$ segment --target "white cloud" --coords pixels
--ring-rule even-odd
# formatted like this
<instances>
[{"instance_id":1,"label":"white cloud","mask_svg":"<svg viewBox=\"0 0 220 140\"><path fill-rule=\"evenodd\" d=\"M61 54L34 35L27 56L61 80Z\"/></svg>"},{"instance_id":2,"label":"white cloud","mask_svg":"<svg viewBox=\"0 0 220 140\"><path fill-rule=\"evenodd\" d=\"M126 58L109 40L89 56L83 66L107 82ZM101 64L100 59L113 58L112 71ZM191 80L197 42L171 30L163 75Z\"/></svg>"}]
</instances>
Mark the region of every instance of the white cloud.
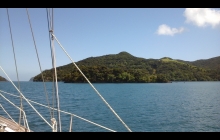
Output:
<instances>
[{"instance_id":1,"label":"white cloud","mask_svg":"<svg viewBox=\"0 0 220 140\"><path fill-rule=\"evenodd\" d=\"M188 23L192 23L200 27L204 27L209 25L213 27L213 28L217 26L218 25L220 25L220 10L217 10L209 8L186 8L184 12L184 16L186 17L186 22Z\"/></svg>"},{"instance_id":2,"label":"white cloud","mask_svg":"<svg viewBox=\"0 0 220 140\"><path fill-rule=\"evenodd\" d=\"M163 24L159 26L157 32L158 35L168 35L172 36L177 33L182 33L185 29L182 27L178 29L176 28L172 28L166 25L167 24Z\"/></svg>"}]
</instances>

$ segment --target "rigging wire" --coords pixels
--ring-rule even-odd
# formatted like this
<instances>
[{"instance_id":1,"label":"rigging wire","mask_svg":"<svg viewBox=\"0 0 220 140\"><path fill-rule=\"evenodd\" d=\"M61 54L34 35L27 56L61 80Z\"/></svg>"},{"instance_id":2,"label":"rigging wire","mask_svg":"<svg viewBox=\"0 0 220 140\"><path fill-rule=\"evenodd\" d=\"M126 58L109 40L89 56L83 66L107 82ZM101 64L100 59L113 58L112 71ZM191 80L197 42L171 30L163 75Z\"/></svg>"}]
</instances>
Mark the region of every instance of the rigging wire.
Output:
<instances>
[{"instance_id":1,"label":"rigging wire","mask_svg":"<svg viewBox=\"0 0 220 140\"><path fill-rule=\"evenodd\" d=\"M27 7L26 10L27 14L30 27L31 31L34 44L36 53L37 55L38 62L40 69L43 82L44 88L45 93L48 105L49 106L50 106L48 98L48 95L46 90L46 86L44 80L44 78L41 66L39 58L37 49L35 40L32 27L29 14L28 11ZM50 115L52 119L52 116L51 109L49 109Z\"/></svg>"},{"instance_id":2,"label":"rigging wire","mask_svg":"<svg viewBox=\"0 0 220 140\"><path fill-rule=\"evenodd\" d=\"M129 131L131 131L128 127L121 119L111 107L105 100L101 95L90 82L82 72L71 58L67 53L65 50L56 38L54 34L53 33L53 8L52 11L52 19L50 23L51 23L51 28L49 25L49 19L48 22L48 29L52 29L50 30L49 31L49 37L53 38L52 39L52 44L50 41L51 51L52 63L54 68L54 72L53 77L55 76L56 87L57 99L56 97L57 103L57 109L59 122L60 128L60 133L61 131L60 113L60 111L61 111L59 107L59 102L58 89L57 78L56 63L55 54L54 41L53 43L55 37L55 39L66 54L84 77L96 92L110 109L116 116L125 126ZM32 35L37 56L39 65L40 68L45 91L48 104L48 108L50 112L51 118L52 118L53 114L52 116L51 109L52 109L49 104L48 96L46 90L46 86L44 80L43 73L41 67L39 58L35 41L32 28L28 11L27 7L26 9L27 13ZM18 90L16 87L10 79L9 79L15 87L19 92L20 94L32 107L34 110L34 108L28 101L20 91L20 89ZM0 68L4 71L0 65ZM14 59L15 57L15 52L14 54ZM20 84L19 83L19 88L20 88ZM45 119L46 123L48 122ZM17 71L17 66L16 69ZM8 78L7 74L6 75ZM35 111L38 113L36 110ZM48 18L48 15L47 16ZM12 38L12 35L11 36ZM13 49L14 51L14 48ZM16 61L15 62L16 64ZM53 80L54 82L54 79ZM25 112L24 113L25 115Z\"/></svg>"},{"instance_id":3,"label":"rigging wire","mask_svg":"<svg viewBox=\"0 0 220 140\"><path fill-rule=\"evenodd\" d=\"M100 97L103 101L109 108L113 113L122 123L127 129L127 130L131 132L130 128L128 127L118 115L108 103L102 96L98 91L87 78L76 64L69 55L61 44L58 40L54 34L51 35L55 38L55 39L59 45L62 49L72 62L79 71L87 81L90 85Z\"/></svg>"},{"instance_id":4,"label":"rigging wire","mask_svg":"<svg viewBox=\"0 0 220 140\"><path fill-rule=\"evenodd\" d=\"M1 104L0 105L3 110L14 123L19 126L19 125L8 113Z\"/></svg>"},{"instance_id":5,"label":"rigging wire","mask_svg":"<svg viewBox=\"0 0 220 140\"><path fill-rule=\"evenodd\" d=\"M46 119L45 121L45 119L34 107L28 100L21 92L15 85L7 74L1 66L0 67L0 68L6 76L11 83L20 94L21 94L23 99L27 101L27 102L38 115L52 128L52 127L47 121ZM0 94L3 98L7 99L4 97L3 96L0 92ZM13 104L10 100L6 100L9 102ZM20 107L19 109L15 104L16 108L18 108L20 111ZM22 110L25 116L26 116L24 111ZM27 122L27 119L26 120Z\"/></svg>"},{"instance_id":6,"label":"rigging wire","mask_svg":"<svg viewBox=\"0 0 220 140\"><path fill-rule=\"evenodd\" d=\"M16 73L17 77L18 85L19 90L21 90L20 87L20 83L18 73L17 65L15 52L14 48L14 44L13 39L11 26L10 21L9 13L8 8L6 8L7 10L8 24L9 22L10 33L12 45L14 58L15 65L16 69ZM21 123L22 114L22 111L20 109L19 122L19 127ZM20 94L20 108L23 110L22 98ZM23 120L24 122L24 119ZM24 123L25 125L25 122Z\"/></svg>"},{"instance_id":7,"label":"rigging wire","mask_svg":"<svg viewBox=\"0 0 220 140\"><path fill-rule=\"evenodd\" d=\"M62 113L71 115L73 118L73 116L79 119L83 120L87 122L95 125L110 131L115 132L117 131L111 129L98 124L93 122L81 117L76 115L69 112L68 112L61 110L59 111L62 112ZM26 99L30 102L47 108L52 108L50 107L49 107L43 104L33 101L29 99ZM20 96L18 96L13 94L0 90L0 94L1 92L9 95L11 96L18 97ZM55 110L57 110L56 108Z\"/></svg>"},{"instance_id":8,"label":"rigging wire","mask_svg":"<svg viewBox=\"0 0 220 140\"><path fill-rule=\"evenodd\" d=\"M18 107L8 99L0 93L0 97L1 96L7 101L18 109L22 111L24 115L25 120L26 122L27 128L29 131L30 132L29 126L27 120L26 115L24 111ZM13 119L12 118L12 120L13 120ZM16 122L16 124L17 124L17 123Z\"/></svg>"},{"instance_id":9,"label":"rigging wire","mask_svg":"<svg viewBox=\"0 0 220 140\"><path fill-rule=\"evenodd\" d=\"M54 70L52 67L52 76L53 80L52 84L53 82L52 87L52 109L53 107L52 112L52 118L54 118L54 103L55 91L54 86L55 88L54 77L55 73L54 75ZM50 11L47 9L49 8L46 9L47 15L48 29L48 31L50 31L51 27L51 23L49 18L50 14ZM53 56L52 49L51 36L50 32L47 33L49 33L49 40L51 53L52 65L53 67Z\"/></svg>"}]
</instances>

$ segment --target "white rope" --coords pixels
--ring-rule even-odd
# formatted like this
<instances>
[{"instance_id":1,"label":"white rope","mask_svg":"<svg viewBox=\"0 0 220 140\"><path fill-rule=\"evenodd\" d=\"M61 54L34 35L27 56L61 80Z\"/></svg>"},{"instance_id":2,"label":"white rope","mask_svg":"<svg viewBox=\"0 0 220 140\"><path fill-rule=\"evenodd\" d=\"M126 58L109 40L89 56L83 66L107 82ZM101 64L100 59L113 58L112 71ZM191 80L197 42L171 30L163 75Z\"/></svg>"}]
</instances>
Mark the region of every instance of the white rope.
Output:
<instances>
[{"instance_id":1,"label":"white rope","mask_svg":"<svg viewBox=\"0 0 220 140\"><path fill-rule=\"evenodd\" d=\"M22 96L32 108L46 123L52 128L52 127L44 118L31 104L26 98L14 84L11 80L10 78L1 66L0 67L4 73L7 77L8 79L16 89L20 94L21 96L22 94Z\"/></svg>"},{"instance_id":2,"label":"white rope","mask_svg":"<svg viewBox=\"0 0 220 140\"><path fill-rule=\"evenodd\" d=\"M104 102L110 109L114 114L122 123L127 129L128 131L132 132L129 128L117 114L113 109L101 95L91 83L79 68L68 54L60 43L57 39L55 35L53 33L52 36L54 36L55 39L60 46L72 62L79 71L91 86L96 92Z\"/></svg>"},{"instance_id":3,"label":"white rope","mask_svg":"<svg viewBox=\"0 0 220 140\"><path fill-rule=\"evenodd\" d=\"M13 103L5 97L0 93L1 96L10 103L18 109L22 111L24 113L25 119L27 126L27 127L30 132L29 126L27 121L25 112L21 109L18 107Z\"/></svg>"},{"instance_id":4,"label":"white rope","mask_svg":"<svg viewBox=\"0 0 220 140\"><path fill-rule=\"evenodd\" d=\"M88 120L74 114L60 110L60 112L63 112L61 113L72 115L80 119L95 125L110 131L115 132L116 132L116 131L103 126ZM45 105L39 103L29 100L29 101L42 106L49 108L52 108ZM55 110L57 110L56 107Z\"/></svg>"},{"instance_id":5,"label":"white rope","mask_svg":"<svg viewBox=\"0 0 220 140\"><path fill-rule=\"evenodd\" d=\"M72 115L78 118L88 122L95 125L110 131L115 132L116 132L116 131L103 126L88 120L74 114L67 112L63 111L59 111L62 112L66 114Z\"/></svg>"},{"instance_id":6,"label":"white rope","mask_svg":"<svg viewBox=\"0 0 220 140\"><path fill-rule=\"evenodd\" d=\"M95 125L110 131L115 132L117 131L111 129L98 124L88 120L76 115L69 112L66 112L61 110L59 111L65 114L68 114L76 117L80 119ZM28 101L36 104L47 108L52 108L50 107L49 107L40 103L27 99ZM12 96L19 97L19 96L11 94L12 93L3 92L5 91L0 90L0 92L2 92ZM55 110L57 110L56 108Z\"/></svg>"},{"instance_id":7,"label":"white rope","mask_svg":"<svg viewBox=\"0 0 220 140\"><path fill-rule=\"evenodd\" d=\"M9 26L11 38L12 45L14 57L14 60L16 69L16 73L18 82L18 86L19 90L21 90L20 87L20 83L18 74L17 65L15 52L14 48L14 44L13 39L11 26L10 21L9 12L7 7L6 10L7 8L7 13ZM23 110L22 100L22 97L20 95L20 106ZM22 115L20 110L19 122L19 126L20 124ZM24 122L25 124L25 121Z\"/></svg>"},{"instance_id":8,"label":"white rope","mask_svg":"<svg viewBox=\"0 0 220 140\"><path fill-rule=\"evenodd\" d=\"M20 96L9 93L8 93L4 91L0 90L0 92L5 93L12 96L19 97L20 97Z\"/></svg>"},{"instance_id":9,"label":"white rope","mask_svg":"<svg viewBox=\"0 0 220 140\"><path fill-rule=\"evenodd\" d=\"M0 92L10 95L16 97L20 97L20 96L12 94L13 93L10 93L0 90ZM27 93L32 93L30 92L24 92Z\"/></svg>"}]
</instances>

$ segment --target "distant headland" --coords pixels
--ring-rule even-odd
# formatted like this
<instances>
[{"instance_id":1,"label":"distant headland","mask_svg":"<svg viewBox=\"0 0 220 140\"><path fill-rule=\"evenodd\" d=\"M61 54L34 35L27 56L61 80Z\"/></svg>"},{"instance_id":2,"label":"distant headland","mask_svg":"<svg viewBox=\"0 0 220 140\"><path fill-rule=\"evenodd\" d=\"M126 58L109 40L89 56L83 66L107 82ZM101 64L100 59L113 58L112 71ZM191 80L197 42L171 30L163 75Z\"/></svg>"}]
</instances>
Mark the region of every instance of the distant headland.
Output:
<instances>
[{"instance_id":1,"label":"distant headland","mask_svg":"<svg viewBox=\"0 0 220 140\"><path fill-rule=\"evenodd\" d=\"M7 81L7 79L3 78L5 77L0 76L0 81Z\"/></svg>"}]
</instances>

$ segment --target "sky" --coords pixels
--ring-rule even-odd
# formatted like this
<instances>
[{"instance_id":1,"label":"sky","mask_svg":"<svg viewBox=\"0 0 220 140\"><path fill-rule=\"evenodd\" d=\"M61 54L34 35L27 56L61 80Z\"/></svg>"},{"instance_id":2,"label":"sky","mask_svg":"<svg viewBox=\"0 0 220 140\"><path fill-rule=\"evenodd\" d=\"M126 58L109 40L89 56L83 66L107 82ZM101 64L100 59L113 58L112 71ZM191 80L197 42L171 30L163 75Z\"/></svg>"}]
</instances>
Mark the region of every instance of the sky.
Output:
<instances>
[{"instance_id":1,"label":"sky","mask_svg":"<svg viewBox=\"0 0 220 140\"><path fill-rule=\"evenodd\" d=\"M192 61L220 56L220 8L169 8L54 8L54 33L56 37L75 62L82 60L86 58L100 56L110 54L116 54L125 51L137 57L159 59L163 57L169 57L173 59L179 59L187 61ZM13 40L19 78L20 81L27 81L41 72L38 64L37 57L28 19L27 13L25 8L8 8ZM52 65L46 8L28 8L31 23L42 70L51 69ZM0 8L0 65L13 81L17 81L15 64L8 20L6 8ZM56 41L55 42L56 67L71 63L70 59L67 57ZM1 69L0 70L0 75L8 79Z\"/></svg>"}]
</instances>

